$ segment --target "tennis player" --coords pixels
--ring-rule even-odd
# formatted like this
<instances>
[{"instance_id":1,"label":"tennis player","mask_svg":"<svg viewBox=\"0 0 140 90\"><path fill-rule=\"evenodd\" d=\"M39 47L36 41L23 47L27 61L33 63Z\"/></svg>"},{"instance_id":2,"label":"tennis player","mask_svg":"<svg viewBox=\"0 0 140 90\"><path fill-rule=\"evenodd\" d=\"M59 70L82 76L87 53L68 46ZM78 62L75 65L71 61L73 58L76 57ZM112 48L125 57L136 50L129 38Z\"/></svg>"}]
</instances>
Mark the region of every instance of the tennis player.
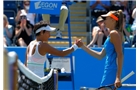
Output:
<instances>
[{"instance_id":1,"label":"tennis player","mask_svg":"<svg viewBox=\"0 0 140 90\"><path fill-rule=\"evenodd\" d=\"M88 53L94 57L101 60L105 55L106 57L104 72L100 86L104 86L106 85L113 84L114 82L114 86L117 88L118 88L122 85L121 80L122 67L123 61L123 44L124 40L123 33L123 15L122 10L117 10L119 11L111 11L104 15L102 15L102 16L105 21L105 25L110 29L109 34L109 35L106 40L104 44L104 45L103 49L99 52L92 50L86 47L82 42L83 41L78 41L78 46L79 46ZM105 88L101 89L99 90L105 90Z\"/></svg>"},{"instance_id":2,"label":"tennis player","mask_svg":"<svg viewBox=\"0 0 140 90\"><path fill-rule=\"evenodd\" d=\"M48 44L48 40L50 36L50 32L55 30L57 28L52 27L48 24L49 23L45 21L41 21L35 25L33 31L34 29L34 31L36 38L34 41L30 42L30 43L27 48L26 54L26 58L25 65L26 66L33 72L40 77L44 77L44 64L47 59L46 56L47 53L51 53L50 54L58 56L62 56L62 57L67 55L71 53L77 49L79 47L75 44L79 41L74 42L76 43L74 44L69 48L61 51L62 50L58 50Z\"/></svg>"}]
</instances>

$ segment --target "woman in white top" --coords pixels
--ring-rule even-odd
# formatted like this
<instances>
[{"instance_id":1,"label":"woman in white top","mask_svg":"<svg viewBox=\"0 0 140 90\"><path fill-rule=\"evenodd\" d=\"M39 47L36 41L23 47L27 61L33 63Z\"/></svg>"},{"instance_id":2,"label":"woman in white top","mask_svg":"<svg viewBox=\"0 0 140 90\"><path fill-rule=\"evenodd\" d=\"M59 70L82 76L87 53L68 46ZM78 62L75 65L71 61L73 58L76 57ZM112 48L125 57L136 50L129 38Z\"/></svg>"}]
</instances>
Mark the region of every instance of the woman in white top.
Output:
<instances>
[{"instance_id":1,"label":"woman in white top","mask_svg":"<svg viewBox=\"0 0 140 90\"><path fill-rule=\"evenodd\" d=\"M20 14L22 13L26 13L27 15L26 14L28 21L29 19L30 23L34 25L35 23L35 14L34 13L30 13L28 12L30 7L30 1L28 0L24 0L23 3L24 9L18 11L16 18L15 17L16 22L18 22L20 18Z\"/></svg>"},{"instance_id":2,"label":"woman in white top","mask_svg":"<svg viewBox=\"0 0 140 90\"><path fill-rule=\"evenodd\" d=\"M25 65L26 66L33 72L37 75L41 77L44 77L44 64L47 59L46 56L47 53L49 53L53 55L60 56L65 56L71 53L79 47L76 45L78 42L77 40L74 45L73 45L69 48L61 51L54 48L48 44L48 40L50 36L50 31L53 31L57 28L50 27L50 26L46 21L42 21L38 23L34 26L34 29L33 29L36 36L36 39L29 44L27 48L26 54L26 58Z\"/></svg>"}]
</instances>

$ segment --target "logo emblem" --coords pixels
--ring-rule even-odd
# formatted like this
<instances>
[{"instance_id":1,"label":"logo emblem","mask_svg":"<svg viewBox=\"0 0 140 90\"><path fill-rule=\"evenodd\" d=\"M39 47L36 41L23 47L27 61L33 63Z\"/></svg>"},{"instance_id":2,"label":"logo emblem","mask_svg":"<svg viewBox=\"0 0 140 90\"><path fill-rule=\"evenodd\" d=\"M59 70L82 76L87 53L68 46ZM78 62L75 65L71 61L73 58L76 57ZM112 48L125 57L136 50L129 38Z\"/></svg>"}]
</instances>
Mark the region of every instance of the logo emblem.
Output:
<instances>
[{"instance_id":1,"label":"logo emblem","mask_svg":"<svg viewBox=\"0 0 140 90\"><path fill-rule=\"evenodd\" d=\"M58 7L58 3L54 2L41 1L36 2L34 3L35 7L35 9L42 9L53 10L57 8Z\"/></svg>"}]
</instances>

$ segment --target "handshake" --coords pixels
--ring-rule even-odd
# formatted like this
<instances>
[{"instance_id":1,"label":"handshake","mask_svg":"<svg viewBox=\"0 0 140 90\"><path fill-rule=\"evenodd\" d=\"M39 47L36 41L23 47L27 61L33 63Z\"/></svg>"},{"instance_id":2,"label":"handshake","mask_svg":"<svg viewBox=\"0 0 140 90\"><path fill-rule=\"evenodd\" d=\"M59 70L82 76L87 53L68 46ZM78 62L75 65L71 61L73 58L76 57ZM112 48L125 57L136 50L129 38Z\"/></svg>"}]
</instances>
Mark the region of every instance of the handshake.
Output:
<instances>
[{"instance_id":1,"label":"handshake","mask_svg":"<svg viewBox=\"0 0 140 90\"><path fill-rule=\"evenodd\" d=\"M78 48L83 46L84 45L81 39L76 39L74 43L71 47L72 48L74 48L74 51L78 49Z\"/></svg>"}]
</instances>

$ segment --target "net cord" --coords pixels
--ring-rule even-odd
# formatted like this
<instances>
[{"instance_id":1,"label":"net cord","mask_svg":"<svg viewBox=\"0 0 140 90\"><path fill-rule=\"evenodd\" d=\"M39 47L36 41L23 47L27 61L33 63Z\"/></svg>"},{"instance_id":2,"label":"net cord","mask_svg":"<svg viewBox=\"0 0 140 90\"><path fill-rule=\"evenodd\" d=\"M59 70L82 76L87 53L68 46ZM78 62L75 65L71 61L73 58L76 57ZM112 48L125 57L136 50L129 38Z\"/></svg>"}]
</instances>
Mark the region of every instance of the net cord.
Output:
<instances>
[{"instance_id":1,"label":"net cord","mask_svg":"<svg viewBox=\"0 0 140 90\"><path fill-rule=\"evenodd\" d=\"M27 77L35 82L39 83L40 84L44 83L45 82L49 79L50 79L53 73L53 69L52 68L48 75L41 78L35 74L30 70L19 60L18 61L18 66L19 68L25 75Z\"/></svg>"}]
</instances>

